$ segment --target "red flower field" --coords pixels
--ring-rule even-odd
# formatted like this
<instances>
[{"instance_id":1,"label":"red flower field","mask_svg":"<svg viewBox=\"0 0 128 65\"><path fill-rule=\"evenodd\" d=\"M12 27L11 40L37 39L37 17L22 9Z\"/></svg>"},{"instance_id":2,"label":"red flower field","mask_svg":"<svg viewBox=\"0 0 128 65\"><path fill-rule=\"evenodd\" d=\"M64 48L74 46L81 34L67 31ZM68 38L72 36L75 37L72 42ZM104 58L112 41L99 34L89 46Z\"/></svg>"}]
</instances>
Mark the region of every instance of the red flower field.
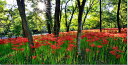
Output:
<instances>
[{"instance_id":1,"label":"red flower field","mask_svg":"<svg viewBox=\"0 0 128 65\"><path fill-rule=\"evenodd\" d=\"M31 62L34 64L126 64L127 62L127 52L126 54L127 47L126 28L122 29L122 31L121 33L117 33L117 28L111 28L109 29L103 29L103 31L99 33L99 29L88 30L84 30L83 29L81 39L82 37L81 44L81 57L83 58L77 58L76 53L76 46L77 48L76 41L76 31L64 32L60 32L60 36L56 38L53 34L49 34L43 35L33 36L34 40L34 46L30 45L31 48L35 48L35 52L33 52L33 54L32 59L28 59L30 50L28 44L28 40L25 38L20 37L16 38L0 39L0 63L3 64L24 64L29 63L30 60L32 60Z\"/></svg>"}]
</instances>

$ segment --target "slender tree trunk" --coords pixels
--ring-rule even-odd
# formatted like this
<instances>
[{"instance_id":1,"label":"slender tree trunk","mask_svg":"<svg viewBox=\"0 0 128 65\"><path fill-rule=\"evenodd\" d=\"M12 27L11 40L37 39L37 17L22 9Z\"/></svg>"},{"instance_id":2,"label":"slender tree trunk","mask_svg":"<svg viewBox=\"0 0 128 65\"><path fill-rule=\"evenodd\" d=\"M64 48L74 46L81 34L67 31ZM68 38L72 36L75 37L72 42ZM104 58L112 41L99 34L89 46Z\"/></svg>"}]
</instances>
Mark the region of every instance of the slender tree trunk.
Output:
<instances>
[{"instance_id":1,"label":"slender tree trunk","mask_svg":"<svg viewBox=\"0 0 128 65\"><path fill-rule=\"evenodd\" d=\"M23 28L26 36L27 36L29 44L30 50L30 55L29 60L31 60L32 51L34 51L34 49L31 49L30 45L34 46L33 41L32 35L30 30L29 29L28 24L26 18L25 9L25 5L24 0L17 0L18 9L19 11L22 22ZM30 63L31 63L31 62L30 61Z\"/></svg>"},{"instance_id":2,"label":"slender tree trunk","mask_svg":"<svg viewBox=\"0 0 128 65\"><path fill-rule=\"evenodd\" d=\"M51 0L46 0L46 7L47 5L46 13L47 25L48 33L51 34L52 23L51 12Z\"/></svg>"},{"instance_id":3,"label":"slender tree trunk","mask_svg":"<svg viewBox=\"0 0 128 65\"><path fill-rule=\"evenodd\" d=\"M74 14L77 7L77 4L74 8L73 6L73 9L70 20L69 21L69 22L66 27L66 31L69 32L70 27L72 20Z\"/></svg>"},{"instance_id":4,"label":"slender tree trunk","mask_svg":"<svg viewBox=\"0 0 128 65\"><path fill-rule=\"evenodd\" d=\"M60 15L60 0L56 0L55 15L54 22L54 33L55 37L58 37L59 36L60 24L60 17L59 19Z\"/></svg>"},{"instance_id":5,"label":"slender tree trunk","mask_svg":"<svg viewBox=\"0 0 128 65\"><path fill-rule=\"evenodd\" d=\"M100 1L100 32L102 32L102 16L101 5L101 0Z\"/></svg>"},{"instance_id":6,"label":"slender tree trunk","mask_svg":"<svg viewBox=\"0 0 128 65\"><path fill-rule=\"evenodd\" d=\"M68 27L67 15L67 5L69 1L67 1L65 5L65 19L66 31L69 31L67 27Z\"/></svg>"},{"instance_id":7,"label":"slender tree trunk","mask_svg":"<svg viewBox=\"0 0 128 65\"><path fill-rule=\"evenodd\" d=\"M62 9L62 5L60 5L60 23L61 21L62 13L63 7Z\"/></svg>"},{"instance_id":8,"label":"slender tree trunk","mask_svg":"<svg viewBox=\"0 0 128 65\"><path fill-rule=\"evenodd\" d=\"M118 4L117 15L117 20L118 32L120 33L121 32L121 28L120 24L119 20L120 22L119 16L120 6L121 0L119 0Z\"/></svg>"},{"instance_id":9,"label":"slender tree trunk","mask_svg":"<svg viewBox=\"0 0 128 65\"><path fill-rule=\"evenodd\" d=\"M27 38L23 25L23 22L22 24L22 33L24 38Z\"/></svg>"},{"instance_id":10,"label":"slender tree trunk","mask_svg":"<svg viewBox=\"0 0 128 65\"><path fill-rule=\"evenodd\" d=\"M67 18L67 5L70 0L68 0L65 5L65 18L66 24L65 22L66 28L66 32L70 31L69 30L69 28Z\"/></svg>"},{"instance_id":11,"label":"slender tree trunk","mask_svg":"<svg viewBox=\"0 0 128 65\"><path fill-rule=\"evenodd\" d=\"M90 4L88 9L87 7L87 11L84 18L82 26L82 31L83 29L85 24L85 20L86 20L88 14L92 8L94 4L94 1L96 0L93 0L91 4Z\"/></svg>"},{"instance_id":12,"label":"slender tree trunk","mask_svg":"<svg viewBox=\"0 0 128 65\"><path fill-rule=\"evenodd\" d=\"M84 18L82 26L82 31L85 23L85 21L89 12L89 10L87 10L87 11Z\"/></svg>"},{"instance_id":13,"label":"slender tree trunk","mask_svg":"<svg viewBox=\"0 0 128 65\"><path fill-rule=\"evenodd\" d=\"M83 13L86 0L84 0L82 1L82 5L80 5L80 1L78 0L77 0L78 4L79 11L78 18L78 24L77 37L77 52L79 57L81 54L80 46L81 40L81 36L82 24L82 17Z\"/></svg>"}]
</instances>

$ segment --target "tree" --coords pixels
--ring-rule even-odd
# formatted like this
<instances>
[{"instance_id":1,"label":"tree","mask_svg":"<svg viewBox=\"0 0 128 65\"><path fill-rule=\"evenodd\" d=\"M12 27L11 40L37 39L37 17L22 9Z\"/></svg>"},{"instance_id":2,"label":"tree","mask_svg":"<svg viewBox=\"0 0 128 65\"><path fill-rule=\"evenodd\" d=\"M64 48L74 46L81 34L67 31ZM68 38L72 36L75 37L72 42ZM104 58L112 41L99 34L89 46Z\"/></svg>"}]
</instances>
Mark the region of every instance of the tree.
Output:
<instances>
[{"instance_id":1,"label":"tree","mask_svg":"<svg viewBox=\"0 0 128 65\"><path fill-rule=\"evenodd\" d=\"M28 23L26 18L25 9L25 5L24 0L17 0L18 9L19 11L22 22L23 29L25 33L26 37L27 36L29 44L30 50L30 59L31 57L32 51L34 51L34 49L31 49L30 45L31 47L31 45L34 46L33 41L32 35L30 29L29 31Z\"/></svg>"},{"instance_id":2,"label":"tree","mask_svg":"<svg viewBox=\"0 0 128 65\"><path fill-rule=\"evenodd\" d=\"M51 34L51 29L52 31L51 27L52 29L52 23L51 10L51 0L46 0L46 15L47 25L48 33Z\"/></svg>"},{"instance_id":3,"label":"tree","mask_svg":"<svg viewBox=\"0 0 128 65\"><path fill-rule=\"evenodd\" d=\"M80 1L81 0L77 0L78 4L79 13L78 16L78 24L77 37L77 49L78 57L81 53L80 46L81 41L81 37L79 36L81 36L82 24L82 17L83 13L86 0L83 0L82 3L82 5Z\"/></svg>"},{"instance_id":4,"label":"tree","mask_svg":"<svg viewBox=\"0 0 128 65\"><path fill-rule=\"evenodd\" d=\"M65 24L66 28L66 32L69 32L70 27L73 17L74 14L76 10L77 6L78 5L73 6L72 4L72 11L69 12L71 12L71 16L69 20L66 18L68 18L67 15L68 12L67 11L68 7L67 9L67 3L70 1L67 1L65 7L65 19L66 23Z\"/></svg>"},{"instance_id":5,"label":"tree","mask_svg":"<svg viewBox=\"0 0 128 65\"><path fill-rule=\"evenodd\" d=\"M82 26L82 31L84 28L83 29L85 22L85 21L87 17L88 14L92 8L94 4L94 1L96 0L91 1L93 0L91 0L89 4L89 7L87 7L84 18Z\"/></svg>"},{"instance_id":6,"label":"tree","mask_svg":"<svg viewBox=\"0 0 128 65\"><path fill-rule=\"evenodd\" d=\"M59 36L60 24L60 17L59 19L60 15L60 0L56 0L55 15L54 20L54 34L57 38Z\"/></svg>"},{"instance_id":7,"label":"tree","mask_svg":"<svg viewBox=\"0 0 128 65\"><path fill-rule=\"evenodd\" d=\"M102 16L101 5L101 0L100 1L100 32L102 32Z\"/></svg>"},{"instance_id":8,"label":"tree","mask_svg":"<svg viewBox=\"0 0 128 65\"><path fill-rule=\"evenodd\" d=\"M120 6L121 0L119 0L118 4L117 15L117 20L118 30L119 34L121 32L121 28L120 24L119 20L120 22L119 16Z\"/></svg>"}]
</instances>

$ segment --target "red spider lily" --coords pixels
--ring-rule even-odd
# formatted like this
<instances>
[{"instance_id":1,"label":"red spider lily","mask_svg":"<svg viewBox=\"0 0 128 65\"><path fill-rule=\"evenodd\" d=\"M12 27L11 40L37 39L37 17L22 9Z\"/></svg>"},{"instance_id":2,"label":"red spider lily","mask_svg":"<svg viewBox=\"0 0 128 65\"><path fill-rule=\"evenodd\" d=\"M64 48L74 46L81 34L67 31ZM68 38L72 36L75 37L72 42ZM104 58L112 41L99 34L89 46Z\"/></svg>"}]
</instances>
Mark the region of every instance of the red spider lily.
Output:
<instances>
[{"instance_id":1,"label":"red spider lily","mask_svg":"<svg viewBox=\"0 0 128 65\"><path fill-rule=\"evenodd\" d=\"M96 37L95 36L95 41L98 41L100 39Z\"/></svg>"},{"instance_id":2,"label":"red spider lily","mask_svg":"<svg viewBox=\"0 0 128 65\"><path fill-rule=\"evenodd\" d=\"M95 47L95 44L92 44L89 46L94 47Z\"/></svg>"},{"instance_id":3,"label":"red spider lily","mask_svg":"<svg viewBox=\"0 0 128 65\"><path fill-rule=\"evenodd\" d=\"M4 40L1 40L0 38L0 44L4 44Z\"/></svg>"},{"instance_id":4,"label":"red spider lily","mask_svg":"<svg viewBox=\"0 0 128 65\"><path fill-rule=\"evenodd\" d=\"M91 40L90 40L86 40L84 41L91 42Z\"/></svg>"},{"instance_id":5,"label":"red spider lily","mask_svg":"<svg viewBox=\"0 0 128 65\"><path fill-rule=\"evenodd\" d=\"M52 51L52 53L55 53L55 51Z\"/></svg>"},{"instance_id":6,"label":"red spider lily","mask_svg":"<svg viewBox=\"0 0 128 65\"><path fill-rule=\"evenodd\" d=\"M75 40L70 36L66 36L65 39L69 41Z\"/></svg>"},{"instance_id":7,"label":"red spider lily","mask_svg":"<svg viewBox=\"0 0 128 65\"><path fill-rule=\"evenodd\" d=\"M88 48L86 48L85 51L88 52L91 50Z\"/></svg>"},{"instance_id":8,"label":"red spider lily","mask_svg":"<svg viewBox=\"0 0 128 65\"><path fill-rule=\"evenodd\" d=\"M75 47L77 46L73 44L69 44L69 47Z\"/></svg>"},{"instance_id":9,"label":"red spider lily","mask_svg":"<svg viewBox=\"0 0 128 65\"><path fill-rule=\"evenodd\" d=\"M124 42L126 43L127 41L126 37L123 41Z\"/></svg>"},{"instance_id":10,"label":"red spider lily","mask_svg":"<svg viewBox=\"0 0 128 65\"><path fill-rule=\"evenodd\" d=\"M26 45L22 43L18 44L21 46L22 45Z\"/></svg>"},{"instance_id":11,"label":"red spider lily","mask_svg":"<svg viewBox=\"0 0 128 65\"><path fill-rule=\"evenodd\" d=\"M69 47L65 50L69 51L72 51L72 47Z\"/></svg>"},{"instance_id":12,"label":"red spider lily","mask_svg":"<svg viewBox=\"0 0 128 65\"><path fill-rule=\"evenodd\" d=\"M117 59L121 57L120 53L119 55L118 53L116 56Z\"/></svg>"},{"instance_id":13,"label":"red spider lily","mask_svg":"<svg viewBox=\"0 0 128 65\"><path fill-rule=\"evenodd\" d=\"M44 42L47 43L49 45L53 44L48 42L48 41Z\"/></svg>"},{"instance_id":14,"label":"red spider lily","mask_svg":"<svg viewBox=\"0 0 128 65\"><path fill-rule=\"evenodd\" d=\"M102 48L102 46L101 45L97 45L98 48Z\"/></svg>"},{"instance_id":15,"label":"red spider lily","mask_svg":"<svg viewBox=\"0 0 128 65\"><path fill-rule=\"evenodd\" d=\"M61 48L56 46L56 45L51 45L49 46L53 49L58 49Z\"/></svg>"},{"instance_id":16,"label":"red spider lily","mask_svg":"<svg viewBox=\"0 0 128 65\"><path fill-rule=\"evenodd\" d=\"M83 39L87 36L85 35L83 35L82 34L81 39Z\"/></svg>"},{"instance_id":17,"label":"red spider lily","mask_svg":"<svg viewBox=\"0 0 128 65\"><path fill-rule=\"evenodd\" d=\"M12 47L20 47L20 45L12 45Z\"/></svg>"},{"instance_id":18,"label":"red spider lily","mask_svg":"<svg viewBox=\"0 0 128 65\"><path fill-rule=\"evenodd\" d=\"M119 48L117 47L112 47L113 50L117 50Z\"/></svg>"},{"instance_id":19,"label":"red spider lily","mask_svg":"<svg viewBox=\"0 0 128 65\"><path fill-rule=\"evenodd\" d=\"M36 59L37 56L32 56L32 59Z\"/></svg>"},{"instance_id":20,"label":"red spider lily","mask_svg":"<svg viewBox=\"0 0 128 65\"><path fill-rule=\"evenodd\" d=\"M124 51L119 50L115 50L118 52L123 53Z\"/></svg>"},{"instance_id":21,"label":"red spider lily","mask_svg":"<svg viewBox=\"0 0 128 65\"><path fill-rule=\"evenodd\" d=\"M90 36L88 36L87 39L92 39L92 37Z\"/></svg>"},{"instance_id":22,"label":"red spider lily","mask_svg":"<svg viewBox=\"0 0 128 65\"><path fill-rule=\"evenodd\" d=\"M116 55L116 51L109 51L110 54L115 55Z\"/></svg>"},{"instance_id":23,"label":"red spider lily","mask_svg":"<svg viewBox=\"0 0 128 65\"><path fill-rule=\"evenodd\" d=\"M34 45L30 45L32 49L33 48L39 48L39 47L43 45L41 44L36 44L33 46Z\"/></svg>"},{"instance_id":24,"label":"red spider lily","mask_svg":"<svg viewBox=\"0 0 128 65\"><path fill-rule=\"evenodd\" d=\"M42 46L46 46L48 44L41 44Z\"/></svg>"},{"instance_id":25,"label":"red spider lily","mask_svg":"<svg viewBox=\"0 0 128 65\"><path fill-rule=\"evenodd\" d=\"M31 48L35 48L35 46L31 45L30 46Z\"/></svg>"},{"instance_id":26,"label":"red spider lily","mask_svg":"<svg viewBox=\"0 0 128 65\"><path fill-rule=\"evenodd\" d=\"M57 46L60 46L65 43L63 41L61 42L56 43Z\"/></svg>"},{"instance_id":27,"label":"red spider lily","mask_svg":"<svg viewBox=\"0 0 128 65\"><path fill-rule=\"evenodd\" d=\"M12 50L14 50L18 51L18 49L16 48L12 48Z\"/></svg>"},{"instance_id":28,"label":"red spider lily","mask_svg":"<svg viewBox=\"0 0 128 65\"><path fill-rule=\"evenodd\" d=\"M77 43L74 41L70 41L67 43Z\"/></svg>"},{"instance_id":29,"label":"red spider lily","mask_svg":"<svg viewBox=\"0 0 128 65\"><path fill-rule=\"evenodd\" d=\"M24 51L24 48L22 48L18 50L23 51Z\"/></svg>"},{"instance_id":30,"label":"red spider lily","mask_svg":"<svg viewBox=\"0 0 128 65\"><path fill-rule=\"evenodd\" d=\"M93 42L97 41L97 39L92 39L91 42Z\"/></svg>"},{"instance_id":31,"label":"red spider lily","mask_svg":"<svg viewBox=\"0 0 128 65\"><path fill-rule=\"evenodd\" d=\"M93 39L89 40L85 40L88 42L94 42L95 40L96 39Z\"/></svg>"},{"instance_id":32,"label":"red spider lily","mask_svg":"<svg viewBox=\"0 0 128 65\"><path fill-rule=\"evenodd\" d=\"M118 39L113 39L116 40Z\"/></svg>"}]
</instances>

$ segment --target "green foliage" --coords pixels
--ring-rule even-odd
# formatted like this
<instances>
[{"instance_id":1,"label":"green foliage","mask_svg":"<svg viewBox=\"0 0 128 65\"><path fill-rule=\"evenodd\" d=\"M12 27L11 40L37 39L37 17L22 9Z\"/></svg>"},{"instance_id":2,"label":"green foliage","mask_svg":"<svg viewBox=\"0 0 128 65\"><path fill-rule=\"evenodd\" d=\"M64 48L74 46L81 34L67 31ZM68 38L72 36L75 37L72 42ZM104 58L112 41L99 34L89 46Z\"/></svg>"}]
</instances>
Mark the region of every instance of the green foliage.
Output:
<instances>
[{"instance_id":1,"label":"green foliage","mask_svg":"<svg viewBox=\"0 0 128 65\"><path fill-rule=\"evenodd\" d=\"M22 30L21 21L18 9L12 4L13 5L9 5L13 8L8 8L6 7L7 5L6 1L0 0L0 33L2 33L4 31L8 32L9 31L13 32L14 35L20 35L22 34ZM103 23L102 24L102 28L110 28L117 27L117 23L116 18L117 12L118 0L102 0L102 19ZM46 25L48 24L46 24L45 13L43 12L39 12L35 10L31 11L29 10L31 9L27 8L28 4L26 2L26 11L28 23L31 30L46 31L47 31ZM99 5L99 0L94 0L94 3L92 7L91 8L90 12L88 13L87 18L85 22L84 29L88 29L99 28L99 22L100 18L99 14L100 16L99 8L100 10ZM122 0L121 2L120 17L121 27L127 27L125 26L127 25L126 18L127 13L126 15L127 10L126 12L127 6L126 8L127 2L126 0ZM62 9L62 13L60 27L60 31L66 31L65 20L65 14L64 10L65 4L68 0L63 0L61 1ZM74 6L78 4L76 0L71 0L68 2L67 9L67 14L66 12L68 21L68 24L71 17L71 14ZM74 14L71 25L70 26L70 30L77 30L78 20L78 6ZM85 6L84 12L87 12L88 8L89 8L91 3L93 2L93 0L87 0ZM35 9L37 7L35 7L38 2L34 3L29 1L30 4L31 2L31 8ZM54 15L53 11L54 11L52 7L52 19L54 22ZM84 20L84 17L86 13L84 13L83 18ZM52 4L53 2L53 0L52 0ZM82 0L79 1L82 2Z\"/></svg>"}]
</instances>

